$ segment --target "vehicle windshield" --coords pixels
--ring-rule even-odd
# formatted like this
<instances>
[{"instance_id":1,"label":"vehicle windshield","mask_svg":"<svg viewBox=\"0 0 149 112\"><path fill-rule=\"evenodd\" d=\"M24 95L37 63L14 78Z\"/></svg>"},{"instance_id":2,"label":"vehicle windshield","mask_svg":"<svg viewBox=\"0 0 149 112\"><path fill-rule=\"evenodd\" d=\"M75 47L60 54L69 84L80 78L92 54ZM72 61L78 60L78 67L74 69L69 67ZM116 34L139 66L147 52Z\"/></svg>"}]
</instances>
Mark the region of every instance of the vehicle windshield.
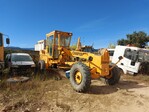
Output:
<instances>
[{"instance_id":1,"label":"vehicle windshield","mask_svg":"<svg viewBox=\"0 0 149 112\"><path fill-rule=\"evenodd\" d=\"M149 51L147 52L145 52L144 55L144 59L145 61L149 61Z\"/></svg>"},{"instance_id":2,"label":"vehicle windshield","mask_svg":"<svg viewBox=\"0 0 149 112\"><path fill-rule=\"evenodd\" d=\"M71 38L71 36L65 37L67 36L61 36L60 40L61 38L60 42L61 40L61 45L59 46L69 47Z\"/></svg>"},{"instance_id":3,"label":"vehicle windshield","mask_svg":"<svg viewBox=\"0 0 149 112\"><path fill-rule=\"evenodd\" d=\"M139 60L142 61L149 61L149 51L147 50L141 50L139 53Z\"/></svg>"},{"instance_id":4,"label":"vehicle windshield","mask_svg":"<svg viewBox=\"0 0 149 112\"><path fill-rule=\"evenodd\" d=\"M114 55L114 50L107 50L109 51L109 55L112 56Z\"/></svg>"},{"instance_id":5,"label":"vehicle windshield","mask_svg":"<svg viewBox=\"0 0 149 112\"><path fill-rule=\"evenodd\" d=\"M0 37L0 46L4 45L3 44L3 40L1 35Z\"/></svg>"},{"instance_id":6,"label":"vehicle windshield","mask_svg":"<svg viewBox=\"0 0 149 112\"><path fill-rule=\"evenodd\" d=\"M32 61L32 58L30 56L26 55L12 55L11 60L14 61Z\"/></svg>"}]
</instances>

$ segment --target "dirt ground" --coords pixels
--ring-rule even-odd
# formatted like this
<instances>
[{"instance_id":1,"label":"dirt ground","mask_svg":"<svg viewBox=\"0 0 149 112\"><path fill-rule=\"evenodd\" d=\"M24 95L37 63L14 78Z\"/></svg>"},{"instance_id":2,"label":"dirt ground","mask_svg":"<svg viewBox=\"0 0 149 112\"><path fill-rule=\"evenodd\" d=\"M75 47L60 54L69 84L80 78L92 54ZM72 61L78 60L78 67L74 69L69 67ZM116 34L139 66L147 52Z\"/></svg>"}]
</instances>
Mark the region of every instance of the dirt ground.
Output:
<instances>
[{"instance_id":1,"label":"dirt ground","mask_svg":"<svg viewBox=\"0 0 149 112\"><path fill-rule=\"evenodd\" d=\"M109 86L105 85L102 81L98 80L93 80L92 83L91 87L87 93L78 93L73 90L68 79L64 78L61 79L63 80L55 80L55 77L46 78L44 81L39 79L40 78L35 78L27 82L23 83L18 83L12 84L6 83L1 81L0 90L0 112L127 112L125 111L134 112L149 112L149 85L148 80L149 82L149 76L133 76L123 75L119 83L113 86Z\"/></svg>"}]
</instances>

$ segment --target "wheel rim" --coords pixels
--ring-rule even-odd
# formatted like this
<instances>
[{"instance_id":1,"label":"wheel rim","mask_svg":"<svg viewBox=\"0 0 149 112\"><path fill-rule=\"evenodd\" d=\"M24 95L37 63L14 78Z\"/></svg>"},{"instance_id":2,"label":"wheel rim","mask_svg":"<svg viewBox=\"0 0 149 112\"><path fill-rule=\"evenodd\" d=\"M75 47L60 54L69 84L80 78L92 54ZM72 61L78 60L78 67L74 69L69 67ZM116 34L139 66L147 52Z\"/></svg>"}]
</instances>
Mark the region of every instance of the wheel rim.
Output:
<instances>
[{"instance_id":1,"label":"wheel rim","mask_svg":"<svg viewBox=\"0 0 149 112\"><path fill-rule=\"evenodd\" d=\"M82 82L82 75L78 70L75 75L75 81L78 85L79 84Z\"/></svg>"}]
</instances>

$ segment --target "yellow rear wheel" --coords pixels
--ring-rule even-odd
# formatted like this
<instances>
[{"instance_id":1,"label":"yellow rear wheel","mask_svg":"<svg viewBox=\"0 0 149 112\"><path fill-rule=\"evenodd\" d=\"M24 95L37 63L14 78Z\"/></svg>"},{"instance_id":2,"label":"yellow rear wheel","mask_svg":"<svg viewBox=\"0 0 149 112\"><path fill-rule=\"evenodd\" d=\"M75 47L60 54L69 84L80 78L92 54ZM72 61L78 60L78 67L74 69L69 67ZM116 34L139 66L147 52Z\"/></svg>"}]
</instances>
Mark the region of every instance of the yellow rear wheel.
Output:
<instances>
[{"instance_id":1,"label":"yellow rear wheel","mask_svg":"<svg viewBox=\"0 0 149 112\"><path fill-rule=\"evenodd\" d=\"M109 76L111 77L106 77L106 81L105 79L106 83L106 84L110 85L114 85L119 82L121 74L120 69L118 67L114 67L110 72Z\"/></svg>"}]
</instances>

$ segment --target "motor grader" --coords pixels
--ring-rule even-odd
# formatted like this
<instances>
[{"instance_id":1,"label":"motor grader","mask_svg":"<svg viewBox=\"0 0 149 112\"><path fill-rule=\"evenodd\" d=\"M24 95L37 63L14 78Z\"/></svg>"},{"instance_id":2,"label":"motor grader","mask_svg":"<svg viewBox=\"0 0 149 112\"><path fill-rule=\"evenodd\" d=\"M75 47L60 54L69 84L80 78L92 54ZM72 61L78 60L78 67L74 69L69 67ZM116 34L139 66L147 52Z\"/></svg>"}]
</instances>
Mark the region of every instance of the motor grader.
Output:
<instances>
[{"instance_id":1,"label":"motor grader","mask_svg":"<svg viewBox=\"0 0 149 112\"><path fill-rule=\"evenodd\" d=\"M71 38L73 34L69 32L58 31L56 30L46 34L46 47L45 49L40 51L40 59L38 65L40 70L42 70L52 68L64 68L68 67L70 70L70 82L73 88L78 92L86 92L89 88L91 84L91 80L93 79L102 78L100 77L104 78L106 83L110 85L113 85L119 82L120 76L119 68L116 67L116 63L115 65L110 65L109 57L109 53L106 49L102 49L98 55L96 54L91 53L87 52L83 52L79 50L71 50L70 47ZM121 59L121 58L117 61L119 62Z\"/></svg>"}]
</instances>

